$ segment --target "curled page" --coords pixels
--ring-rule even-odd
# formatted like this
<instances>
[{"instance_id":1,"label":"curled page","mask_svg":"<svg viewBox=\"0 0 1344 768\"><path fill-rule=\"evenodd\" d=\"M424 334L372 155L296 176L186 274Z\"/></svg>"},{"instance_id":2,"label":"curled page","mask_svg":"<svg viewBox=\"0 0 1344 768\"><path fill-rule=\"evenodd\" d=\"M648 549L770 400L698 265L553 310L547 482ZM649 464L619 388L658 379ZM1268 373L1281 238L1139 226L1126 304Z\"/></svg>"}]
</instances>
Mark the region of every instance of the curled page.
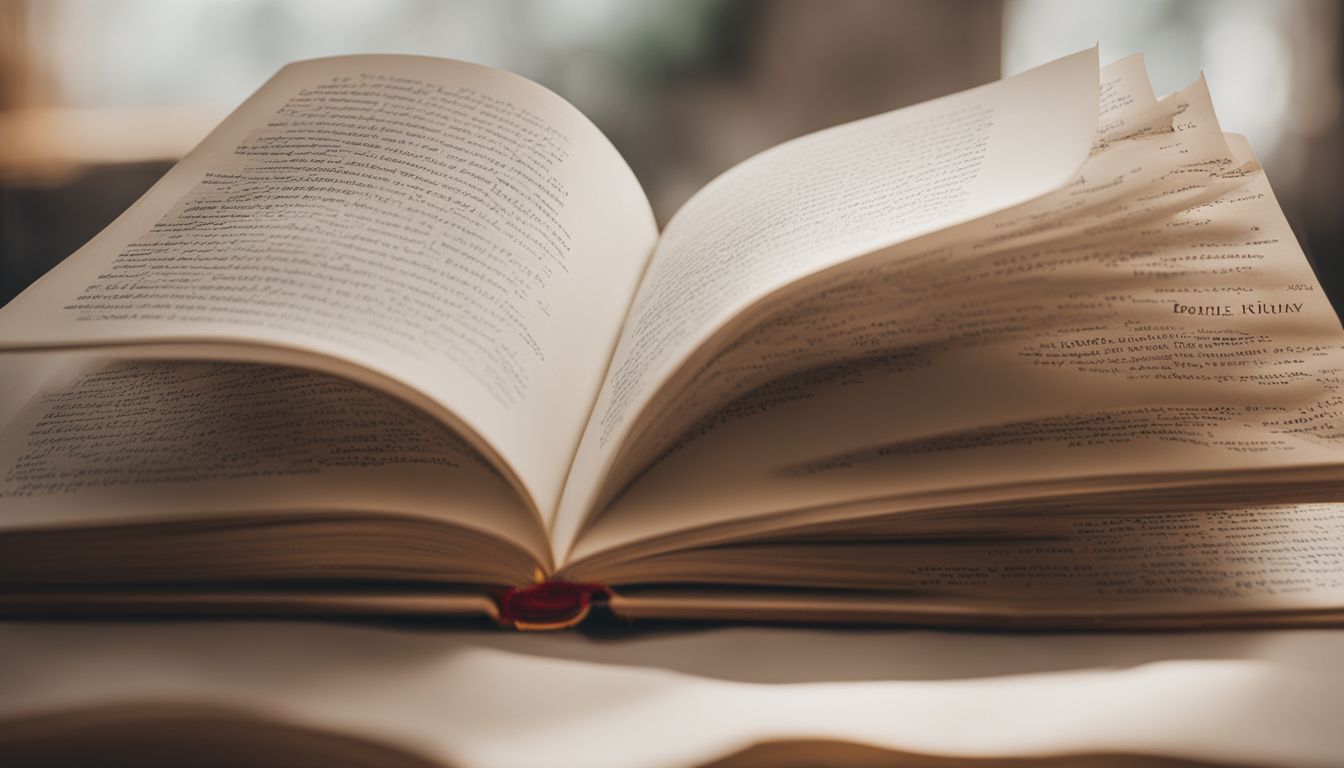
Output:
<instances>
[{"instance_id":1,"label":"curled page","mask_svg":"<svg viewBox=\"0 0 1344 768\"><path fill-rule=\"evenodd\" d=\"M1344 454L1340 325L1284 219L1264 175L1239 136L1213 138L1195 126L1210 110L1202 80L1168 101L1177 130L1130 140L1148 149L1153 181L1078 218L1089 225L1067 238L998 249L938 251L870 268L795 305L736 346L718 370L747 369L752 360L810 349L800 372L752 390L707 421L643 477L584 536L572 559L661 537L684 536L694 526L736 536L767 517L776 532L793 520L835 520L960 504L995 504L1048 495L1047 487L1093 493L1179 483L1238 482L1259 490L1266 504L1289 489L1330 488ZM1161 159L1172 150L1210 154L1185 166ZM1086 197L1109 187L1104 176ZM1069 188L1058 203L1086 187Z\"/></svg>"},{"instance_id":2,"label":"curled page","mask_svg":"<svg viewBox=\"0 0 1344 768\"><path fill-rule=\"evenodd\" d=\"M632 422L664 381L717 330L778 289L848 259L987 215L1048 193L1072 178L1096 139L1099 70L1094 48L980 88L812 134L763 152L719 177L690 200L666 227L633 305L571 473L554 527L557 554L567 551L587 512L600 495L599 485Z\"/></svg>"},{"instance_id":3,"label":"curled page","mask_svg":"<svg viewBox=\"0 0 1344 768\"><path fill-rule=\"evenodd\" d=\"M227 359L316 368L372 385L412 402L458 430L502 472L540 513L552 510L622 320L657 233L645 196L617 151L584 116L552 92L511 73L461 62L406 56L352 56L291 64L253 96L116 222L0 312L0 349L115 346L126 355Z\"/></svg>"}]
</instances>

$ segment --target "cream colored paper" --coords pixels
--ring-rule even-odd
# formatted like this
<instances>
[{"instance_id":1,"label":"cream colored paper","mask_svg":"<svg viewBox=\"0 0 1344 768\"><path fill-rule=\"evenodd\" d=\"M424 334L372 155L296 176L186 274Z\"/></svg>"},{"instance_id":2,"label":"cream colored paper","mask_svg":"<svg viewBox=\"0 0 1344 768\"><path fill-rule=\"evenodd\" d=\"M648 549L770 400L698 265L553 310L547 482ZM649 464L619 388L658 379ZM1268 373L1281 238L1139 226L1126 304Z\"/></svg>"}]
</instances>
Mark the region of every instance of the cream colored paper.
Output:
<instances>
[{"instance_id":1,"label":"cream colored paper","mask_svg":"<svg viewBox=\"0 0 1344 768\"><path fill-rule=\"evenodd\" d=\"M851 503L889 501L894 512L903 496L929 504L943 491L968 504L979 490L1018 485L1025 494L1052 480L1119 478L1136 485L1155 475L1338 465L1344 453L1338 438L1340 369L1344 335L1257 165L1240 169L1216 125L1202 80L1165 102L1180 119L1180 131L1115 144L1084 167L1147 156L1149 183L1098 184L1097 196L1113 196L1118 187L1145 198L1093 205L1095 231L1056 241L965 251L954 247L917 258L908 278L902 261L867 269L848 294L837 277L811 312L806 296L788 309L800 317L754 344L739 342L739 367L751 376L777 369L787 343L806 352L800 375L768 387L724 413L638 481L580 537L573 561L634 541L791 510L801 512ZM1075 205L1081 193L1074 187L1035 205ZM1176 214L1164 210L1168 196L1193 207ZM885 348L871 342L881 331L891 335ZM670 413L696 412L684 403Z\"/></svg>"},{"instance_id":2,"label":"cream colored paper","mask_svg":"<svg viewBox=\"0 0 1344 768\"><path fill-rule=\"evenodd\" d=\"M413 407L339 378L282 367L211 362L129 362L77 356L27 353L21 361L12 352L0 361L23 363L1 368L0 387L22 384L20 373L49 370L26 405L0 432L0 531L17 531L229 519L237 525L296 514L438 521L487 534L528 553L532 564L513 571L510 581L525 580L548 556L548 544L535 518L500 475L446 427ZM446 552L440 575L458 570L468 579L472 564L450 562ZM403 559L383 553L388 568Z\"/></svg>"},{"instance_id":3,"label":"cream colored paper","mask_svg":"<svg viewBox=\"0 0 1344 768\"><path fill-rule=\"evenodd\" d=\"M275 362L325 370L378 386L415 403L456 428L499 466L540 513L552 511L625 312L657 232L639 184L615 150L587 119L554 94L510 73L460 62L407 56L355 56L298 63L282 70L114 224L0 312L0 343L9 348L117 345L129 355L215 358Z\"/></svg>"},{"instance_id":4,"label":"cream colored paper","mask_svg":"<svg viewBox=\"0 0 1344 768\"><path fill-rule=\"evenodd\" d=\"M722 175L690 200L666 227L632 308L569 477L552 533L557 562L569 551L589 509L603 494L600 486L628 429L662 382L724 325L781 288L846 260L998 211L1053 191L1073 176L1096 135L1098 79L1096 49L1069 56L1013 78L959 94L807 136L766 151Z\"/></svg>"}]
</instances>

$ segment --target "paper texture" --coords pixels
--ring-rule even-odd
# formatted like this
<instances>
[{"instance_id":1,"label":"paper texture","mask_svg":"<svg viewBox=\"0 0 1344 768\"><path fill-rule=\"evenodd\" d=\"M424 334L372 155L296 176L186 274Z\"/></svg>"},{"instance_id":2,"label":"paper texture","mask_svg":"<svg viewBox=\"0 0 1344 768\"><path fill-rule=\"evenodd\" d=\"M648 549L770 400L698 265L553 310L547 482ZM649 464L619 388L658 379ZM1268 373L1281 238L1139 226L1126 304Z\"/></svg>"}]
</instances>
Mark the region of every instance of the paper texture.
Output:
<instances>
[{"instance_id":1,"label":"paper texture","mask_svg":"<svg viewBox=\"0 0 1344 768\"><path fill-rule=\"evenodd\" d=\"M552 531L557 562L569 551L587 513L606 496L601 484L636 417L654 396L659 386L716 333L755 304L789 284L860 255L1004 209L1056 189L1075 173L1096 133L1098 73L1095 48L1069 56L1015 77L965 92L806 136L763 152L723 174L695 195L666 227L623 327L620 341L575 460Z\"/></svg>"},{"instance_id":2,"label":"paper texture","mask_svg":"<svg viewBox=\"0 0 1344 768\"><path fill-rule=\"evenodd\" d=\"M282 70L107 230L11 303L0 316L0 340L7 348L112 344L131 354L279 362L324 370L378 385L452 425L496 463L540 513L552 511L623 317L658 232L635 176L604 136L573 107L549 91L507 72L449 60L402 56L352 56L298 63Z\"/></svg>"},{"instance_id":3,"label":"paper texture","mask_svg":"<svg viewBox=\"0 0 1344 768\"><path fill-rule=\"evenodd\" d=\"M633 541L783 512L905 497L930 506L941 491L970 504L977 489L1002 488L1085 478L1126 478L1136 487L1161 475L1333 465L1344 455L1341 435L1340 357L1344 336L1260 170L1240 139L1228 146L1201 79L1156 106L1166 113L1166 133L1103 141L1072 184L1023 207L958 228L962 238L940 247L893 251L849 265L776 308L687 382L682 398L661 404L666 423L647 442L681 440L591 523L571 555L573 561ZM1118 114L1139 115L1139 99ZM709 414L687 431L688 415Z\"/></svg>"}]
</instances>

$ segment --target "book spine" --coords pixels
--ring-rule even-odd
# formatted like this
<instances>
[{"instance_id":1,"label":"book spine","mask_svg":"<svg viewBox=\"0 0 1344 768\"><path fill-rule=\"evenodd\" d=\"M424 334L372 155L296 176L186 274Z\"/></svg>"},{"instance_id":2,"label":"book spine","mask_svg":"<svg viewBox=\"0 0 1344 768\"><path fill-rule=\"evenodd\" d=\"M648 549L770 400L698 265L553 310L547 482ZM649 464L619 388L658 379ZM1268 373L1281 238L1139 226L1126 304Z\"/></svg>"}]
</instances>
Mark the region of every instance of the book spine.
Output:
<instances>
[{"instance_id":1,"label":"book spine","mask_svg":"<svg viewBox=\"0 0 1344 768\"><path fill-rule=\"evenodd\" d=\"M498 597L500 623L504 626L526 631L539 630L555 630L576 626L586 618L591 610L595 599L610 598L610 589L603 585L558 581L545 581L521 587L510 588Z\"/></svg>"}]
</instances>

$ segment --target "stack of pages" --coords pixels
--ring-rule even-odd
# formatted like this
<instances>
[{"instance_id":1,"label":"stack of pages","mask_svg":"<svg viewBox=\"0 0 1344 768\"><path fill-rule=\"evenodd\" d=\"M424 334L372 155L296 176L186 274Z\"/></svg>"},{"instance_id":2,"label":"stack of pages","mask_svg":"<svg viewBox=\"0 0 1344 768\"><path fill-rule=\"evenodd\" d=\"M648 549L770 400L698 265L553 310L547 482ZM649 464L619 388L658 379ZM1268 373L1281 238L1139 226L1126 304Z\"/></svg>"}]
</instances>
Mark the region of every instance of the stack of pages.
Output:
<instances>
[{"instance_id":1,"label":"stack of pages","mask_svg":"<svg viewBox=\"0 0 1344 768\"><path fill-rule=\"evenodd\" d=\"M1150 626L1330 622L1344 616L1344 334L1246 141L1219 128L1204 80L1157 99L1138 56L1101 68L1092 49L980 88L802 137L754 156L704 187L659 232L635 176L598 129L554 93L506 72L454 61L404 56L350 56L292 64L259 90L122 217L0 312L0 609L10 613L417 614L479 616L526 628L575 624L595 606L617 617L1054 626Z\"/></svg>"}]
</instances>

